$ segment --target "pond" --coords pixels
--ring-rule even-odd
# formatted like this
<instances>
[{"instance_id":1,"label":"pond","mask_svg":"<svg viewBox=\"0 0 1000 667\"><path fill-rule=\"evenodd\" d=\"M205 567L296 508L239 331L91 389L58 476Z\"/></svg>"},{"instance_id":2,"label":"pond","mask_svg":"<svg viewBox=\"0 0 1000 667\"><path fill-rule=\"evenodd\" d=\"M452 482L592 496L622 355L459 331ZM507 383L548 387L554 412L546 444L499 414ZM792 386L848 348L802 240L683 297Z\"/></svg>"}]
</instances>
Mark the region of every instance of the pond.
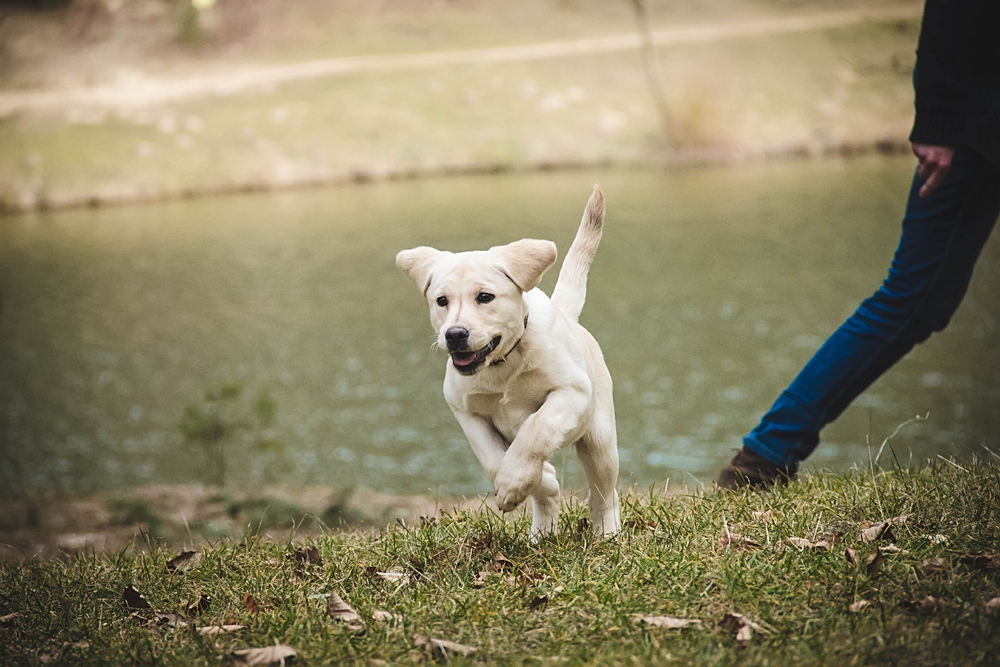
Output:
<instances>
[{"instance_id":1,"label":"pond","mask_svg":"<svg viewBox=\"0 0 1000 667\"><path fill-rule=\"evenodd\" d=\"M454 250L484 248L526 236L551 239L566 251L593 182L600 182L608 198L608 218L581 321L601 343L614 379L623 486L712 480L747 431L821 342L880 283L893 251L913 162L907 158L870 157L661 171L633 170L504 175L374 184L341 189L213 198L144 206L58 212L0 219L0 484L6 494L37 486L82 493L149 483L216 482L242 487L266 484L361 486L392 493L472 494L491 490L440 393L446 357L431 347L433 335L420 293L393 264L397 250L423 244ZM947 331L915 350L828 428L811 465L840 471L861 462L901 423L929 412L929 420L907 426L892 441L901 462L995 449L1000 431L1000 246L994 239L985 250L968 296ZM575 456L559 451L554 460L568 488L584 487ZM552 270L541 286L550 292L557 271Z\"/></svg>"}]
</instances>

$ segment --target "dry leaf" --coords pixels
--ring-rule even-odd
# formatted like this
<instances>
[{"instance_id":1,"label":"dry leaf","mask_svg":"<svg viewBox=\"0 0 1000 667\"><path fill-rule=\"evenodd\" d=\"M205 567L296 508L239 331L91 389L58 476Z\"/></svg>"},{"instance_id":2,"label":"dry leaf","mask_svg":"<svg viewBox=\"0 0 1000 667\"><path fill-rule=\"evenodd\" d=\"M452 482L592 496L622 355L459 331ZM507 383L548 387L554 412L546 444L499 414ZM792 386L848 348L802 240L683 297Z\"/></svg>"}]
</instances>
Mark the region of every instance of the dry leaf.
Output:
<instances>
[{"instance_id":1,"label":"dry leaf","mask_svg":"<svg viewBox=\"0 0 1000 667\"><path fill-rule=\"evenodd\" d=\"M362 620L360 616L350 605L345 602L339 594L335 592L331 592L329 599L329 612L332 617L337 620L347 622L357 621Z\"/></svg>"},{"instance_id":2,"label":"dry leaf","mask_svg":"<svg viewBox=\"0 0 1000 667\"><path fill-rule=\"evenodd\" d=\"M204 613L209 609L211 602L211 598L206 595L201 595L197 601L188 606L187 610L189 615L196 615Z\"/></svg>"},{"instance_id":3,"label":"dry leaf","mask_svg":"<svg viewBox=\"0 0 1000 667\"><path fill-rule=\"evenodd\" d=\"M848 547L845 551L845 559L847 563L855 567L858 563L856 552L853 548Z\"/></svg>"},{"instance_id":4,"label":"dry leaf","mask_svg":"<svg viewBox=\"0 0 1000 667\"><path fill-rule=\"evenodd\" d=\"M409 575L407 573L395 568L385 572L376 572L376 575L386 582L397 582L402 585L408 583L409 579Z\"/></svg>"},{"instance_id":5,"label":"dry leaf","mask_svg":"<svg viewBox=\"0 0 1000 667\"><path fill-rule=\"evenodd\" d=\"M562 585L558 585L552 590L553 594L559 594L563 592L564 592L564 588Z\"/></svg>"},{"instance_id":6,"label":"dry leaf","mask_svg":"<svg viewBox=\"0 0 1000 667\"><path fill-rule=\"evenodd\" d=\"M492 544L493 537L492 533L486 533L481 537L473 541L468 544L469 549L474 552L488 550Z\"/></svg>"},{"instance_id":7,"label":"dry leaf","mask_svg":"<svg viewBox=\"0 0 1000 667\"><path fill-rule=\"evenodd\" d=\"M6 625L12 623L13 621L21 616L21 612L14 612L0 617L0 625Z\"/></svg>"},{"instance_id":8,"label":"dry leaf","mask_svg":"<svg viewBox=\"0 0 1000 667\"><path fill-rule=\"evenodd\" d=\"M734 533L729 533L722 535L719 539L719 546L724 549L733 548L738 550L742 549L747 550L759 548L760 544L750 539Z\"/></svg>"},{"instance_id":9,"label":"dry leaf","mask_svg":"<svg viewBox=\"0 0 1000 667\"><path fill-rule=\"evenodd\" d=\"M446 660L452 655L458 655L469 656L478 650L474 647L468 646L441 639L432 638L417 634L412 637L416 645L424 650L427 655L439 660Z\"/></svg>"},{"instance_id":10,"label":"dry leaf","mask_svg":"<svg viewBox=\"0 0 1000 667\"><path fill-rule=\"evenodd\" d=\"M849 606L849 610L856 613L861 611L865 608L870 605L870 601L863 599L861 599L856 601Z\"/></svg>"},{"instance_id":11,"label":"dry leaf","mask_svg":"<svg viewBox=\"0 0 1000 667\"><path fill-rule=\"evenodd\" d=\"M804 538L796 537L789 537L786 541L788 544L801 550L810 549L816 549L826 551L828 551L833 547L828 540L821 540L814 542Z\"/></svg>"},{"instance_id":12,"label":"dry leaf","mask_svg":"<svg viewBox=\"0 0 1000 667\"><path fill-rule=\"evenodd\" d=\"M774 515L772 510L768 510L766 511L755 511L751 513L753 520L765 523L774 523Z\"/></svg>"},{"instance_id":13,"label":"dry leaf","mask_svg":"<svg viewBox=\"0 0 1000 667\"><path fill-rule=\"evenodd\" d=\"M298 549L292 555L299 564L322 565L322 559L318 549L315 545Z\"/></svg>"},{"instance_id":14,"label":"dry leaf","mask_svg":"<svg viewBox=\"0 0 1000 667\"><path fill-rule=\"evenodd\" d=\"M230 655L234 663L242 665L283 665L288 661L299 655L298 650L286 645L276 645L260 648L243 649L232 652Z\"/></svg>"},{"instance_id":15,"label":"dry leaf","mask_svg":"<svg viewBox=\"0 0 1000 667\"><path fill-rule=\"evenodd\" d=\"M916 604L921 608L927 610L935 610L940 608L943 604L942 600L933 596L928 595Z\"/></svg>"},{"instance_id":16,"label":"dry leaf","mask_svg":"<svg viewBox=\"0 0 1000 667\"><path fill-rule=\"evenodd\" d=\"M979 553L975 554L967 554L960 557L959 559L962 563L978 569L991 570L1000 569L1000 556L994 554Z\"/></svg>"},{"instance_id":17,"label":"dry leaf","mask_svg":"<svg viewBox=\"0 0 1000 667\"><path fill-rule=\"evenodd\" d=\"M243 597L243 603L248 613L255 614L259 612L260 608L252 594L246 593Z\"/></svg>"},{"instance_id":18,"label":"dry leaf","mask_svg":"<svg viewBox=\"0 0 1000 667\"><path fill-rule=\"evenodd\" d=\"M733 612L725 615L720 623L721 628L735 634L735 639L738 645L742 647L747 645L752 638L754 632L767 632L764 628L747 617L745 615Z\"/></svg>"},{"instance_id":19,"label":"dry leaf","mask_svg":"<svg viewBox=\"0 0 1000 667\"><path fill-rule=\"evenodd\" d=\"M669 616L652 616L654 615L640 616L635 616L635 622L652 626L670 629L682 629L691 626L701 626L703 622L697 619L682 619Z\"/></svg>"},{"instance_id":20,"label":"dry leaf","mask_svg":"<svg viewBox=\"0 0 1000 667\"><path fill-rule=\"evenodd\" d=\"M154 618L150 620L149 625L156 626L186 627L188 625L184 616L178 613L172 612L156 612Z\"/></svg>"},{"instance_id":21,"label":"dry leaf","mask_svg":"<svg viewBox=\"0 0 1000 667\"><path fill-rule=\"evenodd\" d=\"M887 520L876 523L862 530L861 535L862 541L869 542L880 540L892 542L896 540L891 530L892 526L900 525L906 522L910 515L906 514Z\"/></svg>"},{"instance_id":22,"label":"dry leaf","mask_svg":"<svg viewBox=\"0 0 1000 667\"><path fill-rule=\"evenodd\" d=\"M622 529L629 529L637 532L642 530L655 529L658 523L654 520L641 520L631 519L622 523Z\"/></svg>"},{"instance_id":23,"label":"dry leaf","mask_svg":"<svg viewBox=\"0 0 1000 667\"><path fill-rule=\"evenodd\" d=\"M484 587L487 577L491 574L485 570L480 570L476 576L473 580L471 585L475 588L479 588Z\"/></svg>"},{"instance_id":24,"label":"dry leaf","mask_svg":"<svg viewBox=\"0 0 1000 667\"><path fill-rule=\"evenodd\" d=\"M997 611L1000 607L1000 597L995 597L984 603L985 608L988 612L992 612Z\"/></svg>"},{"instance_id":25,"label":"dry leaf","mask_svg":"<svg viewBox=\"0 0 1000 667\"><path fill-rule=\"evenodd\" d=\"M867 574L870 576L874 575L878 571L884 560L881 550L877 546L875 551L867 557L865 561Z\"/></svg>"},{"instance_id":26,"label":"dry leaf","mask_svg":"<svg viewBox=\"0 0 1000 667\"><path fill-rule=\"evenodd\" d=\"M122 598L124 603L128 608L139 609L147 609L151 607L147 600L137 590L133 585L130 584L124 589Z\"/></svg>"},{"instance_id":27,"label":"dry leaf","mask_svg":"<svg viewBox=\"0 0 1000 667\"><path fill-rule=\"evenodd\" d=\"M889 544L881 547L883 554L892 554L907 555L909 554L908 550L901 549L894 544Z\"/></svg>"},{"instance_id":28,"label":"dry leaf","mask_svg":"<svg viewBox=\"0 0 1000 667\"><path fill-rule=\"evenodd\" d=\"M385 610L375 610L372 614L373 620L380 622L401 622L403 617L399 614L395 614Z\"/></svg>"},{"instance_id":29,"label":"dry leaf","mask_svg":"<svg viewBox=\"0 0 1000 667\"><path fill-rule=\"evenodd\" d=\"M937 557L933 557L923 560L919 567L923 574L926 575L936 574L944 572L949 569L949 562L943 558Z\"/></svg>"},{"instance_id":30,"label":"dry leaf","mask_svg":"<svg viewBox=\"0 0 1000 667\"><path fill-rule=\"evenodd\" d=\"M498 569L502 569L508 566L513 566L513 562L501 553L497 552L494 556L493 560L495 565Z\"/></svg>"},{"instance_id":31,"label":"dry leaf","mask_svg":"<svg viewBox=\"0 0 1000 667\"><path fill-rule=\"evenodd\" d=\"M204 636L213 636L228 632L234 632L243 629L244 626L235 624L225 624L221 626L211 625L213 626L206 626L198 628L198 633Z\"/></svg>"},{"instance_id":32,"label":"dry leaf","mask_svg":"<svg viewBox=\"0 0 1000 667\"><path fill-rule=\"evenodd\" d=\"M549 598L545 595L536 595L529 603L529 610L534 611L540 608L547 606Z\"/></svg>"},{"instance_id":33,"label":"dry leaf","mask_svg":"<svg viewBox=\"0 0 1000 667\"><path fill-rule=\"evenodd\" d=\"M173 572L184 572L196 567L202 562L203 558L201 553L193 551L184 551L166 563L166 570Z\"/></svg>"}]
</instances>

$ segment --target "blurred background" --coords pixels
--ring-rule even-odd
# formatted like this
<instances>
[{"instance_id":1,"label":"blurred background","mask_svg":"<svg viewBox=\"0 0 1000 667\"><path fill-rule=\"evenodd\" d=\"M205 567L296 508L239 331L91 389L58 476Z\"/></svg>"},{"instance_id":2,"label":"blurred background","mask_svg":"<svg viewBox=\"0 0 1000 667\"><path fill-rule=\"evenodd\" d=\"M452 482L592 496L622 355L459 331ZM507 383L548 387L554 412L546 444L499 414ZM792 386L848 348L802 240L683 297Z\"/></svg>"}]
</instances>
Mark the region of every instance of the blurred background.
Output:
<instances>
[{"instance_id":1,"label":"blurred background","mask_svg":"<svg viewBox=\"0 0 1000 667\"><path fill-rule=\"evenodd\" d=\"M115 546L141 528L155 538L192 541L273 528L369 525L427 514L492 490L440 395L446 358L435 350L423 299L392 262L397 250L423 244L454 250L483 248L528 236L552 239L565 252L594 181L606 190L609 216L582 320L601 343L615 382L623 487L690 487L712 480L778 393L833 329L880 283L893 251L914 162L905 140L912 116L912 74L921 3L830 0L24 0L0 4L0 536L3 557ZM914 464L937 455L967 457L995 447L1000 423L999 249L991 242L982 257L970 293L947 332L915 350L827 429L810 466L838 470L864 464L899 424L921 415L893 438L882 459ZM569 491L586 486L572 452L558 452L554 461Z\"/></svg>"}]
</instances>

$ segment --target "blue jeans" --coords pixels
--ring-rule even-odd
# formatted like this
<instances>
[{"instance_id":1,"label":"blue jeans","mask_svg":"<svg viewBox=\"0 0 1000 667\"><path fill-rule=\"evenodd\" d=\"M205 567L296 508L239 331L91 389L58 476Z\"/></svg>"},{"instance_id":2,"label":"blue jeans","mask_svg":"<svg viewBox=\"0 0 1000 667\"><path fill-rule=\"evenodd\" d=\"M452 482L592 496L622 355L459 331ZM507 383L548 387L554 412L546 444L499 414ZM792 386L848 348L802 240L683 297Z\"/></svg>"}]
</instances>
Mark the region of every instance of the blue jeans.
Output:
<instances>
[{"instance_id":1,"label":"blue jeans","mask_svg":"<svg viewBox=\"0 0 1000 667\"><path fill-rule=\"evenodd\" d=\"M820 429L839 416L854 399L917 344L945 328L966 293L976 261L1000 213L1000 169L969 147L956 149L951 167L940 187L924 200L917 196L923 180L915 176L910 190L901 238L888 274L880 289L868 299L828 339L776 401L759 425L742 439L745 447L775 464L792 471L818 446Z\"/></svg>"}]
</instances>

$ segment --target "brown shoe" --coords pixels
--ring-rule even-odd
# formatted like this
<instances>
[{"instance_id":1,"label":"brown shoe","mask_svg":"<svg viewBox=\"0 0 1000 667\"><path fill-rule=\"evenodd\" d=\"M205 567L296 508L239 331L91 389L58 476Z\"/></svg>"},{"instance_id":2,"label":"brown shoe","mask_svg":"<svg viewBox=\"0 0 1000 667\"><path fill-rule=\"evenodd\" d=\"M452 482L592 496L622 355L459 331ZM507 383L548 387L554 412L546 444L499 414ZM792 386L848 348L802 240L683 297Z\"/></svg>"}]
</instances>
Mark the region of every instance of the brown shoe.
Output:
<instances>
[{"instance_id":1,"label":"brown shoe","mask_svg":"<svg viewBox=\"0 0 1000 667\"><path fill-rule=\"evenodd\" d=\"M722 469L717 481L718 486L723 489L737 489L746 487L755 488L766 488L778 483L784 484L795 478L797 466L786 468L774 464L745 447L739 451L728 465Z\"/></svg>"}]
</instances>

